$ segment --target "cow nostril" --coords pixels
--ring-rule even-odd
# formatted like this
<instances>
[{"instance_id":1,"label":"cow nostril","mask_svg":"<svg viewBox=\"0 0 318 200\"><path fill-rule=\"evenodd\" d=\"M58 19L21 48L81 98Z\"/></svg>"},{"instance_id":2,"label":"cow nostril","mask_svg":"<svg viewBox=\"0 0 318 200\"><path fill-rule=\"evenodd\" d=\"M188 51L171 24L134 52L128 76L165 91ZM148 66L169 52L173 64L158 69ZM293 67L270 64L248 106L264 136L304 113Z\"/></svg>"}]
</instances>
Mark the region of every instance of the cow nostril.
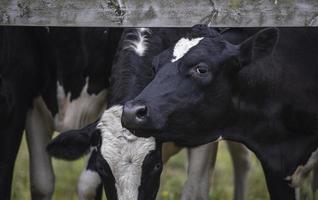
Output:
<instances>
[{"instance_id":1,"label":"cow nostril","mask_svg":"<svg viewBox=\"0 0 318 200\"><path fill-rule=\"evenodd\" d=\"M145 106L143 106L139 108L136 113L136 117L140 119L144 119L146 117L147 113L147 107Z\"/></svg>"},{"instance_id":2,"label":"cow nostril","mask_svg":"<svg viewBox=\"0 0 318 200\"><path fill-rule=\"evenodd\" d=\"M137 129L141 128L141 126L146 124L148 122L149 114L149 108L144 104L137 102L127 102L124 107L123 110L123 112L121 120L123 127L130 129Z\"/></svg>"}]
</instances>

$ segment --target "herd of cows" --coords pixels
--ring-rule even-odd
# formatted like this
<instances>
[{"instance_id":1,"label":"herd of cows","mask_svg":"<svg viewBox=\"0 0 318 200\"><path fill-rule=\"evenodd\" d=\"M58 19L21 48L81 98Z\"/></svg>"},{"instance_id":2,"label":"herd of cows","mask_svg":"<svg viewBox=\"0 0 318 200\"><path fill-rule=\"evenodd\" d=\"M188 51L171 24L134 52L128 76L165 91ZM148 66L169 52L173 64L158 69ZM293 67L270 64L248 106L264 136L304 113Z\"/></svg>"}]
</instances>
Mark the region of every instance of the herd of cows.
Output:
<instances>
[{"instance_id":1,"label":"herd of cows","mask_svg":"<svg viewBox=\"0 0 318 200\"><path fill-rule=\"evenodd\" d=\"M209 28L204 25L198 25L191 28L73 28L51 27L0 27L0 199L10 199L13 168L22 137L25 130L30 156L30 175L32 199L51 199L54 191L54 176L51 157L73 161L87 154L87 164L79 178L78 187L79 200L100 199L103 185L108 200L154 200L158 191L163 164L172 156L185 147L188 152L188 177L182 192L182 200L208 200L209 174L215 162L218 140L227 140L234 167L235 200L245 200L247 174L249 170L249 159L247 147L256 154L263 168L271 200L297 200L296 189L313 169L313 191L318 188L318 174L315 169L318 157L318 58L317 54L318 28ZM52 140L53 131L63 132Z\"/></svg>"}]
</instances>

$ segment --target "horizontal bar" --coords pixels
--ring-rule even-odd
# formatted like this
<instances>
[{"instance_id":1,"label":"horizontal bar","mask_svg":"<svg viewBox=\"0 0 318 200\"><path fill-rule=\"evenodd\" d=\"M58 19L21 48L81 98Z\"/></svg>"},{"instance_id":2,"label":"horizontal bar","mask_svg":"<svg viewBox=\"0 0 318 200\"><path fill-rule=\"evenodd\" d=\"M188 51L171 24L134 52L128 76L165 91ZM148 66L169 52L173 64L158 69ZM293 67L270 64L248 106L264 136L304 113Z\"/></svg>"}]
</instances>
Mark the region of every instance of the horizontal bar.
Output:
<instances>
[{"instance_id":1,"label":"horizontal bar","mask_svg":"<svg viewBox=\"0 0 318 200\"><path fill-rule=\"evenodd\" d=\"M318 0L173 0L78 0L0 0L0 25L23 25L46 26L86 26L131 27L159 26L170 27L188 27L200 23L205 23L211 26L227 27L276 26L318 26Z\"/></svg>"}]
</instances>

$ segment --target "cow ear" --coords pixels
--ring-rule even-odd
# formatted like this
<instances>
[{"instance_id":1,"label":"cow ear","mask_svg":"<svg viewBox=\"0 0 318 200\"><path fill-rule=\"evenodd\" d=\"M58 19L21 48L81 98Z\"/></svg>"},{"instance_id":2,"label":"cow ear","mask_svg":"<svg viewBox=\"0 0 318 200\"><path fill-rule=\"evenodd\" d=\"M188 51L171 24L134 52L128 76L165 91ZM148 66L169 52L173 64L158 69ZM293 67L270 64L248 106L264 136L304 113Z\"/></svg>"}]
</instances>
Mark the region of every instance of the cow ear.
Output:
<instances>
[{"instance_id":1,"label":"cow ear","mask_svg":"<svg viewBox=\"0 0 318 200\"><path fill-rule=\"evenodd\" d=\"M276 28L267 28L260 31L240 44L239 47L240 54L239 57L242 67L243 66L247 65L254 61L265 57L266 56L270 55L273 51L277 43L279 36L279 30Z\"/></svg>"},{"instance_id":2,"label":"cow ear","mask_svg":"<svg viewBox=\"0 0 318 200\"><path fill-rule=\"evenodd\" d=\"M98 139L100 135L100 131L97 128L97 122L89 125L81 129L77 130L73 130L61 133L48 144L47 148L47 152L53 157L68 160L74 160L78 159L82 156L89 152L91 146L96 146L98 143Z\"/></svg>"},{"instance_id":3,"label":"cow ear","mask_svg":"<svg viewBox=\"0 0 318 200\"><path fill-rule=\"evenodd\" d=\"M168 49L162 52L158 55L153 58L152 63L153 68L156 74L158 72L165 63L170 62L172 55L171 51L173 50L170 49Z\"/></svg>"},{"instance_id":4,"label":"cow ear","mask_svg":"<svg viewBox=\"0 0 318 200\"><path fill-rule=\"evenodd\" d=\"M154 57L152 61L152 64L153 70L155 73L158 72L160 63L160 59L158 54L157 56Z\"/></svg>"}]
</instances>

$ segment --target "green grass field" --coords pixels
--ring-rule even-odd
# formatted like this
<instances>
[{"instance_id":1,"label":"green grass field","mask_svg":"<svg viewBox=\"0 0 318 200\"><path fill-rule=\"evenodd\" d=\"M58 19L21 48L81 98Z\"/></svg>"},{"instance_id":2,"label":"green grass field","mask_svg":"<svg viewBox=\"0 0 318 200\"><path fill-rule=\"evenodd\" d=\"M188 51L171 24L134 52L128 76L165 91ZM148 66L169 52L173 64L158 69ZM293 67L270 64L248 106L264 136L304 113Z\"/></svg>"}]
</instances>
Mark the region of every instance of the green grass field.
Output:
<instances>
[{"instance_id":1,"label":"green grass field","mask_svg":"<svg viewBox=\"0 0 318 200\"><path fill-rule=\"evenodd\" d=\"M182 186L186 178L185 162L186 152L182 150L182 152L170 159L163 172L161 182L161 186L157 200L179 200L182 189ZM53 198L55 200L76 200L77 196L76 192L77 180L83 167L84 161L83 159L75 162L69 162L58 160L53 160L56 177L56 181L55 192ZM216 164L216 169L212 179L213 183L211 187L209 197L213 200L231 200L233 191L233 176L231 160L225 144L221 142ZM29 166L27 145L24 138L18 155L16 164L13 185L13 200L30 200L29 179ZM269 199L262 170L258 161L253 154L251 157L252 163L251 171L249 176L247 200L265 200ZM301 190L301 200L312 200L309 181L308 181Z\"/></svg>"}]
</instances>

